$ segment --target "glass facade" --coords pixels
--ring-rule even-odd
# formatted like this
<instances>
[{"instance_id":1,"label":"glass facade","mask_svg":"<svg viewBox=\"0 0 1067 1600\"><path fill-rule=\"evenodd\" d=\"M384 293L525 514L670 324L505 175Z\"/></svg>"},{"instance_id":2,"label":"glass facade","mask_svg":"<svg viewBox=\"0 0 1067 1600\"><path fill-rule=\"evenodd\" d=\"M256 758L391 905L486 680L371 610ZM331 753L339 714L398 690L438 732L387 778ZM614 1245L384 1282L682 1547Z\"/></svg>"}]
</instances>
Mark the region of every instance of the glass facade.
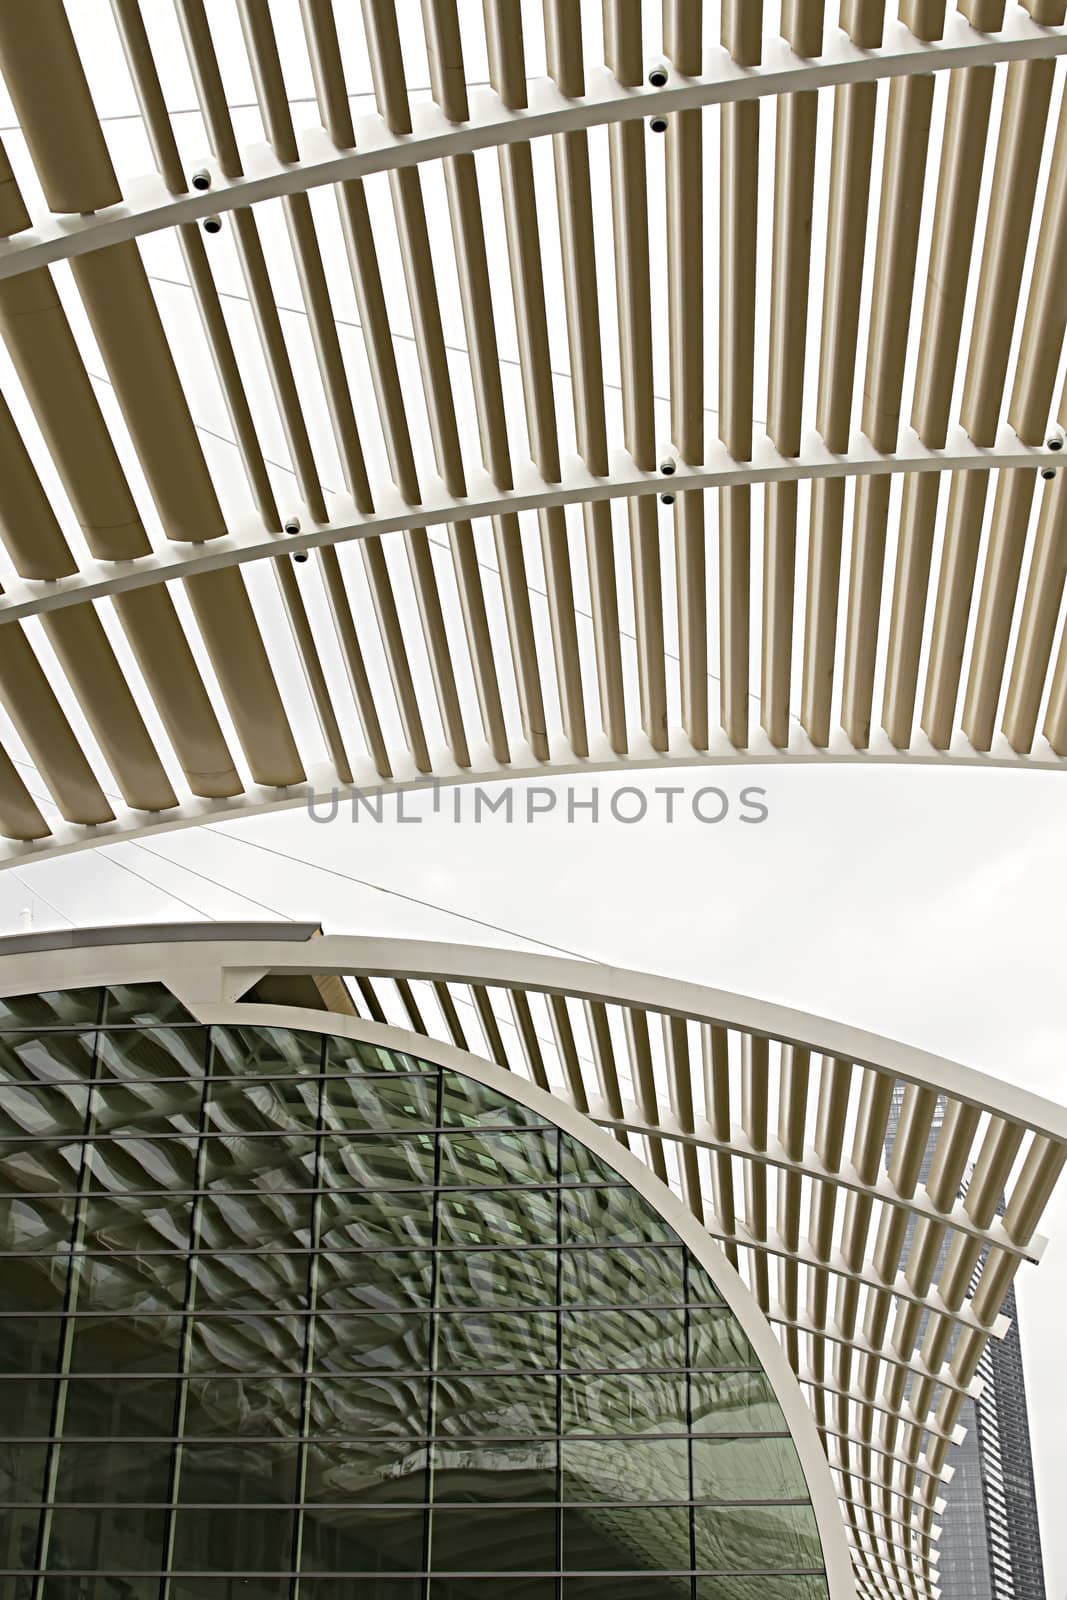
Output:
<instances>
[{"instance_id":1,"label":"glass facade","mask_svg":"<svg viewBox=\"0 0 1067 1600\"><path fill-rule=\"evenodd\" d=\"M0 1001L0 1600L490 1600L608 1600L827 1600L821 1548L799 1460L766 1375L711 1279L649 1204L576 1140L472 1079L377 1047L296 1031L196 1025L162 989L129 987Z\"/></svg>"}]
</instances>

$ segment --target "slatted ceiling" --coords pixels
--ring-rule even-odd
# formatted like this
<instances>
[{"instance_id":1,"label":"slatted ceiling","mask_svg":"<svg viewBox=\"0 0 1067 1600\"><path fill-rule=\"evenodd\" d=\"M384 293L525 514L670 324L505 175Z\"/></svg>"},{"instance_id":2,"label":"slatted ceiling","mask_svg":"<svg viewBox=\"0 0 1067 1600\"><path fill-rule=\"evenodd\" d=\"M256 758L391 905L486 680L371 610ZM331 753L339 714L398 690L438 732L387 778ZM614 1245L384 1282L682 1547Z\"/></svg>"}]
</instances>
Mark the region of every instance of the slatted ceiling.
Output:
<instances>
[{"instance_id":1,"label":"slatted ceiling","mask_svg":"<svg viewBox=\"0 0 1067 1600\"><path fill-rule=\"evenodd\" d=\"M371 384L349 386L337 359L336 313L345 292L325 258L329 219L317 210L313 217L300 173L293 203L294 262L304 270L307 332L289 358L275 294L292 269L280 228L260 227L261 206L238 206L226 224L255 283L247 283L252 315L262 323L274 313L263 344L300 489L312 520L327 515L318 463L332 461L335 443L366 447L368 501L389 505L383 466L410 503L427 491L436 467L448 493L458 499L467 490L464 458L477 459L479 446L497 481L523 481L525 445L503 428L504 404L522 398L533 466L545 483L570 470L560 458L547 317L561 296L568 315L568 352L556 352L561 380L570 377L579 447L587 466L598 475L616 471L617 450L654 472L664 452L668 402L675 455L685 464L703 465L704 299L702 207L686 198L699 191L705 111L666 112L664 270L646 276L650 228L658 225L659 164L645 172L643 116L595 133L595 194L589 164L591 135L565 120L553 138L556 175L543 167L534 192L534 144L522 137L497 143L504 200L503 230L490 217L486 193L478 203L473 157L455 158L469 178L452 242L442 225L447 188L411 167L389 169L395 217L367 205L386 185L352 178L336 188ZM956 760L985 745L1001 760L1012 747L996 730L1032 468L1004 470L994 506L979 600L971 571L975 528L938 492L940 474L907 474L884 508L886 549L897 546L892 615L884 619L878 526L889 484L858 486L855 538L874 512L876 537L864 537L865 558L854 564L849 612L840 615L840 540L843 531L844 479L816 480L806 561L796 563L792 481L761 491L766 505L754 529L748 484L721 490L718 534L720 561L707 564L703 545L703 492L678 489L672 547L661 541L654 495L630 499L631 551L620 548L622 507L585 503L591 631L607 743L617 754L636 747L642 762L657 751L689 758L707 745L708 609L719 609L720 714L729 745L748 747L751 629L758 630L763 723L781 750L811 748L792 734L797 719L819 749L862 751L869 736L873 688L885 677L885 701L879 708L897 749L927 757L931 742ZM990 373L1000 392L982 394L986 410L998 421L1008 393L1011 421L1042 452L1049 433L1049 385L1061 355L1060 313L1056 310L1058 212L1064 207L1058 163L1014 148L1021 131L1033 121L1032 98L1011 87L1028 75L1048 83L1042 127L1054 102L1063 141L1059 88L1053 60L990 65L996 59L996 29L1008 14L1008 5L971 0L959 8L976 26L992 30L980 63L949 75L946 122L924 120L933 79L920 73L879 87L872 80L834 89L834 146L830 169L815 175L813 211L817 282L826 256L821 346L810 416L835 454L846 454L861 419L881 455L892 454L894 421L906 406L922 441L937 449L962 413L953 395L966 293L1008 301L996 351L978 330L967 359ZM394 560L385 569L394 591L391 606L407 641L418 605L418 571L433 571L444 632L438 650L454 645L457 619L463 620L473 673L457 662L449 768L458 745L457 705L476 768L486 759L471 744L472 687L493 760L524 763L588 751L580 632L564 507L542 508L539 514L547 602L533 596L530 551L509 534L503 552L477 545L471 524L448 527L454 573L421 562L406 573ZM236 51L242 73L247 55L264 125L282 161L300 155L282 75L307 47L320 121L338 151L356 147L347 90L366 81L353 44L367 32L367 58L384 120L400 133L411 129L399 23L414 71L425 85L420 26L386 3L365 6L363 26L318 0L290 12L252 5L245 7L244 35L191 0L179 8L189 62L218 164L231 177L253 168L242 155L214 48ZM736 459L758 449L765 429L771 443L796 449L809 398L796 386L805 326L820 309L775 320L778 300L803 303L804 228L778 218L768 186L733 240L733 259L749 247L750 278L736 286L747 313L756 274L768 274L768 324L755 323L751 339L753 362L769 361L768 424L731 400L730 381L750 365L734 359L721 339L708 359L722 363L723 436L734 440ZM278 527L275 465L248 404L255 357L236 329L229 337L213 270L229 270L222 244L182 223L179 241L204 325L195 357L181 363L191 423L208 426L209 413L194 392L211 354L229 410L231 434L249 486L227 474L227 509L245 496L269 529ZM361 673L353 669L352 640L365 615L364 580L356 569L323 583L338 611L338 641L315 639L320 677L332 686L349 669L351 703L334 707L336 726L344 729L359 713L367 749L379 774L411 760L380 665L375 621L369 640L360 633ZM679 0L665 8L662 34L631 0L616 0L605 13L604 48L612 83L642 94L649 65L663 56L671 68L666 96L684 77L700 77L703 7ZM153 67L161 49L174 50L152 11L118 0L114 11L147 133L168 193L188 197L200 122L180 122L169 112ZM42 379L68 360L11 311L11 297L34 280L53 296L50 273L18 271L0 283L4 335L31 375L19 379L52 458L86 433L62 425L78 388L52 374L51 410L37 399ZM539 70L543 35L530 9L491 0L484 10L487 66L501 100L496 117L527 103L526 60ZM764 37L780 28L798 59L820 49L817 3L725 7L723 36L738 60L762 58ZM471 116L456 21L465 21L471 74L484 74L478 21L455 6L426 6L437 101L458 121ZM545 56L578 114L586 91L585 58L599 49L599 29L577 6L550 6ZM472 317L470 294L462 328L454 294L436 295L435 254L449 290L453 259L461 280L473 264L483 307L509 278L515 307L517 365L481 316ZM818 92L780 98L774 163L783 200L806 197L805 129L795 119L815 109ZM114 458L113 482L127 513L96 516L99 559L134 559L147 548L132 496L146 487L130 457L130 486ZM1064 694L1047 680L1053 676L1056 623L1036 696L1033 752L1045 764L1057 759L1053 741L1064 742ZM911 304L909 283L920 261L928 281L915 383L901 371L902 323L891 308ZM411 660L411 700L433 772L436 720L450 721L445 704L433 710L434 680L445 682L439 653L436 673ZM596 272L619 287L621 404L605 406L603 332L615 321ZM868 191L878 97L890 108L885 205L869 207ZM845 5L842 26L863 49L880 43L885 8L869 1ZM401 327L384 263L401 260L408 280L415 338L411 354L393 336ZM939 35L946 7L917 0L899 11L917 46ZM473 392L482 406L468 407L453 396L445 340L472 361ZM542 267L543 233L554 201L562 214L562 282ZM731 118L756 130L762 117L757 101L719 111L728 173ZM654 419L650 359L663 319L664 410ZM111 447L102 417L94 424L105 451L82 449L103 494ZM874 317L860 339L863 258L875 269ZM320 740L312 719L313 697L294 714L293 733L310 750ZM931 603L929 556L945 546L939 623ZM346 394L351 430L335 407L330 428L315 386ZM764 567L762 616L749 618L753 553ZM108 128L117 171L135 176L122 128ZM790 641L794 627L805 677L794 715ZM620 619L618 583L633 583L635 625ZM548 620L559 706L536 656L547 646ZM863 418L856 414L855 365L862 358L868 371ZM16 166L33 207L40 196L18 143ZM915 729L919 673L931 711L922 734ZM978 473L959 473L957 494L981 497ZM722 261L731 261L730 197L724 198ZM426 404L434 462L424 459L420 406ZM27 430L26 445L43 483L53 483ZM677 629L678 668L667 671L666 647ZM984 151L991 106L998 114L997 141ZM77 115L88 116L100 137L97 110L83 97ZM100 258L91 221L83 261ZM295 570L289 577L314 589L314 569ZM225 458L213 445L209 492ZM920 145L930 140L924 183L918 172ZM254 117L238 115L236 127L258 136ZM613 154L613 193L599 179ZM915 196L921 213L917 237L907 198ZM835 686L835 664L844 655L843 694ZM796 596L802 582L807 598L802 621ZM22 424L25 410L11 395L12 410ZM187 819L187 788L175 815ZM1001 114L998 77L1009 89ZM135 260L140 255L128 238L121 244ZM722 299L730 299L729 274L724 272ZM54 512L70 534L57 495ZM619 625L634 629L624 648ZM959 521L966 535L958 542L951 529Z\"/></svg>"},{"instance_id":2,"label":"slatted ceiling","mask_svg":"<svg viewBox=\"0 0 1067 1600\"><path fill-rule=\"evenodd\" d=\"M511 1064L505 1047L489 990L484 985L472 985L470 991L489 1056L498 1065L507 1070L511 1070Z\"/></svg>"},{"instance_id":3,"label":"slatted ceiling","mask_svg":"<svg viewBox=\"0 0 1067 1600\"><path fill-rule=\"evenodd\" d=\"M37 579L50 579L68 575L78 570L75 561L6 402L0 394L0 534L19 576Z\"/></svg>"},{"instance_id":4,"label":"slatted ceiling","mask_svg":"<svg viewBox=\"0 0 1067 1600\"><path fill-rule=\"evenodd\" d=\"M933 623L922 719L922 728L935 748L947 749L953 735L961 673L984 518L989 474L978 470L972 474L952 473L944 545Z\"/></svg>"},{"instance_id":5,"label":"slatted ceiling","mask_svg":"<svg viewBox=\"0 0 1067 1600\"><path fill-rule=\"evenodd\" d=\"M193 795L225 798L242 793L242 785L167 588L161 586L133 590L113 597L114 608Z\"/></svg>"},{"instance_id":6,"label":"slatted ceiling","mask_svg":"<svg viewBox=\"0 0 1067 1600\"><path fill-rule=\"evenodd\" d=\"M256 219L250 211L235 211L232 218L233 236L264 360L303 500L316 521L328 521L326 503L272 290Z\"/></svg>"},{"instance_id":7,"label":"slatted ceiling","mask_svg":"<svg viewBox=\"0 0 1067 1600\"><path fill-rule=\"evenodd\" d=\"M283 557L273 564L279 590L297 648L305 678L325 745L340 781L347 784L353 782L352 769L338 721L328 683L322 667L300 586L291 561Z\"/></svg>"},{"instance_id":8,"label":"slatted ceiling","mask_svg":"<svg viewBox=\"0 0 1067 1600\"><path fill-rule=\"evenodd\" d=\"M430 772L432 765L399 614L384 552L379 539L360 540L360 551L391 683L409 754L419 772ZM338 594L343 595L343 574L339 569L335 578L342 586Z\"/></svg>"},{"instance_id":9,"label":"slatted ceiling","mask_svg":"<svg viewBox=\"0 0 1067 1600\"><path fill-rule=\"evenodd\" d=\"M1041 443L1047 426L1067 323L1062 285L1067 277L1067 99L1061 105L1032 277L1027 301L1007 420L1025 443Z\"/></svg>"},{"instance_id":10,"label":"slatted ceiling","mask_svg":"<svg viewBox=\"0 0 1067 1600\"><path fill-rule=\"evenodd\" d=\"M136 810L159 811L177 804L177 799L156 752L94 607L87 606L46 613L41 620L43 631L73 691L95 739L127 804Z\"/></svg>"},{"instance_id":11,"label":"slatted ceiling","mask_svg":"<svg viewBox=\"0 0 1067 1600\"><path fill-rule=\"evenodd\" d=\"M0 825L10 837L28 842L47 837L50 830L34 800L5 750L0 746Z\"/></svg>"},{"instance_id":12,"label":"slatted ceiling","mask_svg":"<svg viewBox=\"0 0 1067 1600\"><path fill-rule=\"evenodd\" d=\"M877 642L881 607L891 483L889 477L863 477L857 485L853 525L853 537L845 628L844 675L841 717L842 725L855 748L866 748L870 742L872 707L877 660Z\"/></svg>"},{"instance_id":13,"label":"slatted ceiling","mask_svg":"<svg viewBox=\"0 0 1067 1600\"><path fill-rule=\"evenodd\" d=\"M889 625L882 716L882 726L897 749L907 749L912 740L922 644L940 488L940 474L909 474L904 482L891 613Z\"/></svg>"},{"instance_id":14,"label":"slatted ceiling","mask_svg":"<svg viewBox=\"0 0 1067 1600\"><path fill-rule=\"evenodd\" d=\"M149 546L141 520L49 271L42 269L0 281L0 332L53 462L93 554L108 560L132 559L148 552Z\"/></svg>"},{"instance_id":15,"label":"slatted ceiling","mask_svg":"<svg viewBox=\"0 0 1067 1600\"><path fill-rule=\"evenodd\" d=\"M1061 634L1058 656L1049 696L1047 713L1043 728L1044 735L1057 755L1067 754L1067 626Z\"/></svg>"},{"instance_id":16,"label":"slatted ceiling","mask_svg":"<svg viewBox=\"0 0 1067 1600\"><path fill-rule=\"evenodd\" d=\"M978 282L978 295L961 407L961 422L976 444L991 444L995 441L1023 272L1054 75L1053 61L1013 62L1008 68L986 235Z\"/></svg>"},{"instance_id":17,"label":"slatted ceiling","mask_svg":"<svg viewBox=\"0 0 1067 1600\"><path fill-rule=\"evenodd\" d=\"M404 403L364 186L359 181L349 181L337 187L340 215L370 370L393 481L404 499L412 504L420 502L421 493Z\"/></svg>"},{"instance_id":18,"label":"slatted ceiling","mask_svg":"<svg viewBox=\"0 0 1067 1600\"><path fill-rule=\"evenodd\" d=\"M219 681L219 686L256 783L278 786L301 782L305 774L242 577L236 569L223 569L186 578L184 587Z\"/></svg>"},{"instance_id":19,"label":"slatted ceiling","mask_svg":"<svg viewBox=\"0 0 1067 1600\"><path fill-rule=\"evenodd\" d=\"M61 0L41 0L31 11L24 7L4 7L0 20L0 67L50 209L59 213L91 212L116 203L122 198L66 15Z\"/></svg>"},{"instance_id":20,"label":"slatted ceiling","mask_svg":"<svg viewBox=\"0 0 1067 1600\"><path fill-rule=\"evenodd\" d=\"M199 542L223 535L227 529L136 244L127 242L81 256L71 263L73 275L165 531L171 539Z\"/></svg>"},{"instance_id":21,"label":"slatted ceiling","mask_svg":"<svg viewBox=\"0 0 1067 1600\"><path fill-rule=\"evenodd\" d=\"M42 668L21 627L17 626L0 630L0 697L15 729L61 813L68 821L94 824L113 820L114 814L66 718Z\"/></svg>"},{"instance_id":22,"label":"slatted ceiling","mask_svg":"<svg viewBox=\"0 0 1067 1600\"><path fill-rule=\"evenodd\" d=\"M1053 646L1056 625L1067 572L1067 495L1064 491L1065 476L1061 471L1053 482L1044 487L1003 718L1003 730L1013 749L1022 754L1030 751L1034 741L1042 693Z\"/></svg>"},{"instance_id":23,"label":"slatted ceiling","mask_svg":"<svg viewBox=\"0 0 1067 1600\"><path fill-rule=\"evenodd\" d=\"M221 386L230 420L253 498L264 526L276 532L281 530L282 523L222 309L201 236L193 224L184 224L179 230L182 253Z\"/></svg>"},{"instance_id":24,"label":"slatted ceiling","mask_svg":"<svg viewBox=\"0 0 1067 1600\"><path fill-rule=\"evenodd\" d=\"M355 626L336 550L326 547L321 552L321 569L329 608L350 688L369 756L379 776L384 779L392 778L392 770L363 653Z\"/></svg>"},{"instance_id":25,"label":"slatted ceiling","mask_svg":"<svg viewBox=\"0 0 1067 1600\"><path fill-rule=\"evenodd\" d=\"M812 485L809 543L807 565L801 713L802 725L814 745L823 749L829 744L840 589L845 484L842 479L819 479ZM921 475L911 475L909 482L922 481Z\"/></svg>"},{"instance_id":26,"label":"slatted ceiling","mask_svg":"<svg viewBox=\"0 0 1067 1600\"><path fill-rule=\"evenodd\" d=\"M2 142L0 140L0 237L6 238L29 227L31 220Z\"/></svg>"}]
</instances>

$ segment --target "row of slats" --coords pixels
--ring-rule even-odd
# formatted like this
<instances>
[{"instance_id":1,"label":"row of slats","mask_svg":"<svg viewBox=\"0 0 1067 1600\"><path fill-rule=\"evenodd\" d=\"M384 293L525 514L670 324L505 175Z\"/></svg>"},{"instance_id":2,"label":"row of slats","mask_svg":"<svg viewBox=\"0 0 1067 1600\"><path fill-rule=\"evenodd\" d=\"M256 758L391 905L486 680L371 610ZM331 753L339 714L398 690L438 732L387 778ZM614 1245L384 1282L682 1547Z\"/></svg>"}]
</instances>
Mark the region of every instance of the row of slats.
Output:
<instances>
[{"instance_id":1,"label":"row of slats","mask_svg":"<svg viewBox=\"0 0 1067 1600\"><path fill-rule=\"evenodd\" d=\"M814 1062L810 1049L597 1000L438 980L431 987L441 1023L422 1006L407 979L357 979L366 1014L383 1021L396 1009L415 1029L476 1050L605 1121L624 1142L623 1122L646 1129L647 1159L720 1239L770 1317L808 1396L839 1482L861 1569L884 1585L895 1572L906 1593L924 1594L931 1581L935 1500L962 1401L1013 1277L1067 1158L1067 1145L918 1083L903 1084L889 1073L829 1057ZM730 1147L711 1154L711 1188L704 1187L698 1147L708 1136ZM982 1237L996 1223L1015 1250ZM952 1227L962 1209L978 1236ZM771 1296L770 1255L777 1258L777 1294ZM482 1048L464 1028L468 1016L476 1024ZM891 1144L888 1131L893 1103L898 1107ZM933 1210L915 1215L915 1202Z\"/></svg>"},{"instance_id":2,"label":"row of slats","mask_svg":"<svg viewBox=\"0 0 1067 1600\"><path fill-rule=\"evenodd\" d=\"M912 745L916 726L944 750L961 724L975 749L990 749L1002 699L1004 735L1019 754L1032 750L1039 725L1056 754L1067 755L1067 641L1056 642L1067 555L1062 475L1044 493L1024 582L1035 471L1000 473L982 562L987 472L957 473L949 487L940 571L930 596L941 483L933 473L905 478L892 596L884 597L891 478L861 477L856 488L847 589L842 596L845 481L820 479L812 488L799 694L792 675L799 575L797 484L770 485L762 494L761 690L751 692L753 491L743 486L718 493L718 593L708 583L705 496L683 492L673 509L678 691L669 680L662 532L651 495L629 502L636 684L624 659L616 534L606 501L583 506L597 696L606 740L621 755L640 733L660 753L676 716L696 750L708 748L708 617L717 611L721 725L737 748L748 746L753 703L772 744L786 746L797 724L820 747L832 738L835 672L841 671L840 721L854 749L870 744L880 657L886 655L882 726L900 749ZM1007 413L1023 440L1039 445L1047 428L1067 315L1062 300L1067 114L1060 117L1044 210L1035 216L1040 157L1052 106L1055 62L1038 58L1007 67L987 223L975 230L995 68L951 73L912 419L923 444L945 444L972 257L979 290L963 373L962 422L977 444L992 444L1004 404L1017 310L1022 332ZM455 586L444 593L425 530L401 534L433 688L433 711L421 697L395 577L378 538L359 543L394 704L384 717L353 611L349 577L329 545L315 555L336 641L318 639L301 583L284 556L272 565L323 746L341 782L351 781L355 760L326 655L342 661L364 748L380 778L393 777L398 758L430 773L437 720L456 767L473 763L447 618L459 608L484 737L497 763L514 757L500 683L513 683L525 747L546 761L551 725L520 522L507 514L493 521L508 662L492 633L474 529L462 520L448 527ZM936 191L927 160L935 78L921 75L834 90L826 278L819 352L817 426L832 450L846 450L853 424L866 238L873 232L874 269L861 423L876 449L899 446L904 366L924 199ZM70 269L166 536L198 543L227 526L135 243L74 256ZM91 554L102 561L138 558L150 545L48 268L0 283L0 331ZM122 196L61 2L48 0L48 27L14 7L0 22L0 62L48 205L57 212L101 210ZM782 95L776 108L767 434L786 456L800 451L819 93ZM760 108L755 100L720 108L719 433L738 462L752 457ZM253 782L280 786L300 781L305 771L244 580L231 569L185 580L190 610ZM704 306L701 111L670 114L665 149L669 358L673 448L687 465L704 461ZM119 593L112 602L189 790L219 799L244 788L178 612L164 588ZM44 613L40 624L122 799L132 810L169 809L180 798L129 689L102 618L84 606ZM639 468L657 467L645 124L628 120L609 129L624 446ZM601 291L587 132L553 136L575 427L580 456L595 475L608 472L603 343L611 321ZM520 140L500 146L500 171L530 452L547 483L561 474L531 148ZM514 484L477 163L462 154L443 163L483 467L502 491ZM68 822L108 821L114 808L33 651L10 624L0 657L0 697L30 759ZM389 175L437 472L452 494L467 492L421 175L409 166ZM398 492L413 505L422 493L364 185L352 179L335 190L390 472ZM299 191L281 202L343 482L361 512L376 506L311 205ZM255 209L236 209L229 224L301 497L314 521L328 519L321 471L288 351ZM189 223L176 231L253 500L264 526L279 529L279 509L201 234ZM78 567L12 418L0 410L3 538L20 577L50 580ZM559 723L574 755L589 751L572 554L563 512L539 514ZM137 0L114 0L114 15L158 168L172 195L189 186ZM179 21L205 128L223 174L245 173L204 0L180 0ZM279 161L300 154L270 8L240 1L240 24L265 131ZM321 121L338 150L356 145L334 10L318 1L301 9ZM378 112L394 134L413 128L397 12L390 0L365 0L364 23ZM431 95L452 123L471 117L458 6L434 0L424 12ZM525 39L518 5L490 0L485 31L492 84L509 110L527 105ZM545 61L559 91L577 100L587 92L587 27L578 8L551 0L545 9ZM654 41L642 39L639 8L614 0L605 8L604 59L621 85L640 85ZM680 74L699 74L709 42L700 5L670 0L664 14L663 55ZM723 4L721 41L738 65L759 65L767 32L758 2ZM788 0L780 30L799 59L818 58L832 22L819 0ZM0 824L17 837L44 837L48 825L10 762L0 785ZM849 0L839 24L864 49L882 42L886 15L877 0ZM907 0L900 18L919 40L943 36L946 5ZM879 94L888 102L881 196L875 209L867 191ZM5 158L0 168L0 223L12 235L29 221ZM960 0L966 18L987 31L1004 26L1004 4ZM38 86L63 83L67 135L59 141ZM1020 304L1030 226L1041 229L1032 283ZM1062 0L1032 0L1037 21L1061 23ZM407 749L395 752L383 728L395 712Z\"/></svg>"}]
</instances>

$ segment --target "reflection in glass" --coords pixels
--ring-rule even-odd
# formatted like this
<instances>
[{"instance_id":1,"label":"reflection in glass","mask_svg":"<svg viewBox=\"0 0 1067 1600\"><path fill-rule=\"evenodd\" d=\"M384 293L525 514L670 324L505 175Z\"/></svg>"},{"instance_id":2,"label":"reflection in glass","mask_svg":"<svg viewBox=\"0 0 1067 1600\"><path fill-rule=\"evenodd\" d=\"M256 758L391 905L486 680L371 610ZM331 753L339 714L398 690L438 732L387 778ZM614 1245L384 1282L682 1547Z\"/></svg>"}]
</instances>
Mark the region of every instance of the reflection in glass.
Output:
<instances>
[{"instance_id":1,"label":"reflection in glass","mask_svg":"<svg viewBox=\"0 0 1067 1600\"><path fill-rule=\"evenodd\" d=\"M37 1565L44 1567L43 1600L160 1600L159 1572L169 1571L167 1600L283 1600L299 1573L300 1600L488 1600L507 1585L508 1599L825 1600L821 1553L800 1464L767 1379L713 1281L659 1216L607 1163L492 1088L383 1048L281 1029L204 1028L150 984L91 994L7 1003L0 1055L0 1493L3 1562L26 1576L0 1580L0 1600L31 1600Z\"/></svg>"}]
</instances>

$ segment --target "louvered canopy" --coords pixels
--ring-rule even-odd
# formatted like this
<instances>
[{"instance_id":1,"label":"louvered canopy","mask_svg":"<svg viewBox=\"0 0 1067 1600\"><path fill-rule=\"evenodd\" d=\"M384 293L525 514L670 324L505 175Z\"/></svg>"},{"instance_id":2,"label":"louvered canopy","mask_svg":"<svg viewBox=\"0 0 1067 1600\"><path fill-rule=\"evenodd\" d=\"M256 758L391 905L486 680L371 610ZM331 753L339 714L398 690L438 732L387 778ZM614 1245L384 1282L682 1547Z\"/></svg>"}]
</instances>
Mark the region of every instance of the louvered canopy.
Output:
<instances>
[{"instance_id":1,"label":"louvered canopy","mask_svg":"<svg viewBox=\"0 0 1067 1600\"><path fill-rule=\"evenodd\" d=\"M670 1185L735 1264L772 1326L811 1406L840 1502L861 1600L936 1600L940 1484L950 1476L963 1400L980 1391L979 1362L988 1340L1007 1331L1001 1308L1020 1266L1040 1259L1045 1242L1035 1231L1067 1158L1067 1111L1013 1086L908 1046L763 1001L605 966L474 947L310 934L308 926L105 929L9 939L0 946L0 993L162 980L201 1021L331 1030L458 1068L478 1059L528 1081L605 1129Z\"/></svg>"},{"instance_id":2,"label":"louvered canopy","mask_svg":"<svg viewBox=\"0 0 1067 1600\"><path fill-rule=\"evenodd\" d=\"M1067 279L1067 123L1063 93L1067 0L859 0L701 1L567 0L404 1L236 0L216 4L39 0L0 8L0 68L9 94L0 159L0 535L0 820L6 859L299 800L310 791L655 763L773 759L896 759L1061 767L1067 758L1067 497L1062 450Z\"/></svg>"}]
</instances>

